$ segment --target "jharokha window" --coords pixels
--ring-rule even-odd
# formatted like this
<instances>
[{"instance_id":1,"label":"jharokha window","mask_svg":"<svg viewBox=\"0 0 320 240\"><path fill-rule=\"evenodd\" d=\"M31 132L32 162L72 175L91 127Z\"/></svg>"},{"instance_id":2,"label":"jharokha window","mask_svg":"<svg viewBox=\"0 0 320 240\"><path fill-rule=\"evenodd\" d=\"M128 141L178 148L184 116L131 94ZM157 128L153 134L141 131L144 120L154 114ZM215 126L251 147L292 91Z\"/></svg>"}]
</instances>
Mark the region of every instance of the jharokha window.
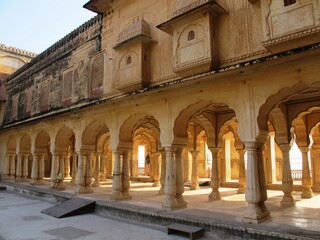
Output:
<instances>
[{"instance_id":1,"label":"jharokha window","mask_svg":"<svg viewBox=\"0 0 320 240\"><path fill-rule=\"evenodd\" d=\"M288 6L296 3L296 0L284 0L284 6Z\"/></svg>"},{"instance_id":2,"label":"jharokha window","mask_svg":"<svg viewBox=\"0 0 320 240\"><path fill-rule=\"evenodd\" d=\"M194 31L190 31L188 34L188 41L194 40L195 38L195 32Z\"/></svg>"}]
</instances>

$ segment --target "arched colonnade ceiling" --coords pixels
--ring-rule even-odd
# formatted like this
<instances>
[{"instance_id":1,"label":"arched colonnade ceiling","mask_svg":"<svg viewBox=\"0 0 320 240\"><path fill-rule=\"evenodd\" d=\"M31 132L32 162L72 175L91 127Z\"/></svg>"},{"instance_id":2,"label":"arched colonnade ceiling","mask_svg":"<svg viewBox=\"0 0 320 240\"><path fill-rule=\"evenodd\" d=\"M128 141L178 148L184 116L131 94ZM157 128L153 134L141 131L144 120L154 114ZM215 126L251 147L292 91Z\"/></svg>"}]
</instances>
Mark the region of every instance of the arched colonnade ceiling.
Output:
<instances>
[{"instance_id":1,"label":"arched colonnade ceiling","mask_svg":"<svg viewBox=\"0 0 320 240\"><path fill-rule=\"evenodd\" d=\"M221 147L223 143L223 135L231 131L232 131L237 141L235 142L241 142L239 137L237 133L237 121L235 111L230 108L225 104L221 103L216 103L205 101L200 101L196 103L191 105L190 105L185 109L181 112L175 121L173 131L174 139L173 144L177 144L186 143L188 140L188 134L193 137L199 135L203 131L205 131L207 138L207 143L209 148L214 147Z\"/></svg>"}]
</instances>

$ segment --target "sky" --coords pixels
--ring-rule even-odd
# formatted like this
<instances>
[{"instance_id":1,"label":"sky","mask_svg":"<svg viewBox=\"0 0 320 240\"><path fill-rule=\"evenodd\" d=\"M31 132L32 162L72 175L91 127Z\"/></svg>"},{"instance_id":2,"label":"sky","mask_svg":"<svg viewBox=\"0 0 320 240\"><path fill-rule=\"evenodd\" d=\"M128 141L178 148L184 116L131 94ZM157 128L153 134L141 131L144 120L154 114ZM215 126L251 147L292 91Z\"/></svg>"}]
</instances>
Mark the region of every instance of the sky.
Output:
<instances>
[{"instance_id":1,"label":"sky","mask_svg":"<svg viewBox=\"0 0 320 240\"><path fill-rule=\"evenodd\" d=\"M0 0L0 43L39 54L79 26L96 15L95 13L83 8L83 5L90 0Z\"/></svg>"}]
</instances>

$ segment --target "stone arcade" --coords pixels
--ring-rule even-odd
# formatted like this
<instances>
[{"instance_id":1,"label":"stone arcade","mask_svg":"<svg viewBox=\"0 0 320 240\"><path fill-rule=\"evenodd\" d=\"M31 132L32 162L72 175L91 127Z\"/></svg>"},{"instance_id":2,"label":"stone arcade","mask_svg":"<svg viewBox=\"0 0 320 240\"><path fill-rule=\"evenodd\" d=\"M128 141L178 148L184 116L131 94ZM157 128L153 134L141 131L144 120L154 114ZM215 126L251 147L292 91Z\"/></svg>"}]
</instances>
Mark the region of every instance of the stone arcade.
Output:
<instances>
[{"instance_id":1,"label":"stone arcade","mask_svg":"<svg viewBox=\"0 0 320 240\"><path fill-rule=\"evenodd\" d=\"M234 1L216 0L90 0L84 7L98 14L49 48L6 79L7 99L1 110L4 115L1 132L0 171L3 180L28 181L34 185L43 184L50 179L50 186L65 190L67 180L76 185L76 192L80 194L93 192L104 180L112 178L112 199L129 201L132 197L130 190L130 181L141 180L152 182L154 187L161 186L159 194L163 194L162 208L171 210L188 206L183 196L185 183L190 181L190 189L196 191L199 187L199 178L211 178L211 192L206 198L211 201L221 199L219 188L223 186L237 187L239 193L244 193L248 206L242 217L245 222L260 223L271 216L265 202L268 198L266 189L282 189L283 197L279 205L288 207L296 205L292 194L293 190L301 192L301 198L312 198L320 189L320 0L240 0ZM301 151L301 176L293 178L291 168L289 152L294 143ZM141 152L151 158L149 177L140 156ZM61 181L55 186L59 174ZM299 178L298 184L292 183Z\"/></svg>"}]
</instances>

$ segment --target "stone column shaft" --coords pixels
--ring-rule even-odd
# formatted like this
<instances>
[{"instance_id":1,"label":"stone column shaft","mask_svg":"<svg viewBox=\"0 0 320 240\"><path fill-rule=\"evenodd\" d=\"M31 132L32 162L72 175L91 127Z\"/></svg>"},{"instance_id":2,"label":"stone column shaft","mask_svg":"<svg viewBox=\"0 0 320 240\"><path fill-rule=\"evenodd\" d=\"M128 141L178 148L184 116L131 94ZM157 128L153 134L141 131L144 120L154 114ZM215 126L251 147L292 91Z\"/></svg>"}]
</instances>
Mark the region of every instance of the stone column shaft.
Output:
<instances>
[{"instance_id":1,"label":"stone column shaft","mask_svg":"<svg viewBox=\"0 0 320 240\"><path fill-rule=\"evenodd\" d=\"M130 186L130 174L129 163L129 159L130 151L126 149L126 150L123 151L122 158L122 163L123 161L122 168L122 198L125 199L131 199L132 197L129 192Z\"/></svg>"},{"instance_id":2,"label":"stone column shaft","mask_svg":"<svg viewBox=\"0 0 320 240\"><path fill-rule=\"evenodd\" d=\"M313 192L311 188L311 179L309 163L309 159L308 155L309 149L308 147L301 147L299 148L302 154L302 191L301 198L311 198L314 196Z\"/></svg>"},{"instance_id":3,"label":"stone column shaft","mask_svg":"<svg viewBox=\"0 0 320 240\"><path fill-rule=\"evenodd\" d=\"M18 157L16 169L16 177L15 181L22 181L23 172L22 168L23 170L23 156L22 154L18 154Z\"/></svg>"},{"instance_id":4,"label":"stone column shaft","mask_svg":"<svg viewBox=\"0 0 320 240\"><path fill-rule=\"evenodd\" d=\"M23 180L26 181L28 177L28 166L29 158L29 154L25 154L27 155L24 155L23 162L23 172L22 177L23 175Z\"/></svg>"},{"instance_id":5,"label":"stone column shaft","mask_svg":"<svg viewBox=\"0 0 320 240\"><path fill-rule=\"evenodd\" d=\"M14 180L15 178L15 154L13 155L11 155L10 162L9 177L9 179Z\"/></svg>"},{"instance_id":6,"label":"stone column shaft","mask_svg":"<svg viewBox=\"0 0 320 240\"><path fill-rule=\"evenodd\" d=\"M239 149L238 151L237 149L239 156L239 186L238 193L240 194L245 193L246 183L246 176L245 161L244 157L245 153L245 149Z\"/></svg>"},{"instance_id":7,"label":"stone column shaft","mask_svg":"<svg viewBox=\"0 0 320 240\"><path fill-rule=\"evenodd\" d=\"M72 178L70 182L71 184L75 184L76 183L77 169L77 153L73 153L72 158L72 171L71 176Z\"/></svg>"},{"instance_id":8,"label":"stone column shaft","mask_svg":"<svg viewBox=\"0 0 320 240\"><path fill-rule=\"evenodd\" d=\"M183 162L182 155L183 147L177 147L175 150L175 164L176 184L176 198L179 205L178 208L186 207L187 204L183 198L182 194L184 193L184 184L183 169L182 160Z\"/></svg>"},{"instance_id":9,"label":"stone column shaft","mask_svg":"<svg viewBox=\"0 0 320 240\"><path fill-rule=\"evenodd\" d=\"M160 181L161 187L159 191L159 194L163 194L164 192L165 185L166 169L166 153L165 151L161 151L161 176Z\"/></svg>"},{"instance_id":10,"label":"stone column shaft","mask_svg":"<svg viewBox=\"0 0 320 240\"><path fill-rule=\"evenodd\" d=\"M65 160L64 163L64 177L65 179L69 179L71 178L70 173L70 162L71 154L67 154L64 159Z\"/></svg>"},{"instance_id":11,"label":"stone column shaft","mask_svg":"<svg viewBox=\"0 0 320 240\"><path fill-rule=\"evenodd\" d=\"M160 172L160 165L161 155L160 153L156 153L154 159L154 167L153 169L154 171L153 180L154 178L153 187L155 187L159 186Z\"/></svg>"},{"instance_id":12,"label":"stone column shaft","mask_svg":"<svg viewBox=\"0 0 320 240\"><path fill-rule=\"evenodd\" d=\"M5 159L4 172L4 179L9 179L10 169L10 158L11 158L9 154L7 154Z\"/></svg>"},{"instance_id":13,"label":"stone column shaft","mask_svg":"<svg viewBox=\"0 0 320 240\"><path fill-rule=\"evenodd\" d=\"M199 188L198 179L197 160L197 157L199 152L197 151L193 151L191 152L192 156L192 168L191 181L191 185L190 189L193 190L197 190L195 189Z\"/></svg>"},{"instance_id":14,"label":"stone column shaft","mask_svg":"<svg viewBox=\"0 0 320 240\"><path fill-rule=\"evenodd\" d=\"M175 199L176 189L176 184L174 162L172 151L171 147L167 147L165 148L166 156L166 175L165 180L166 178L164 190L165 196L165 197L162 204L162 207L166 209L173 209L179 206L179 205L176 198Z\"/></svg>"},{"instance_id":15,"label":"stone column shaft","mask_svg":"<svg viewBox=\"0 0 320 240\"><path fill-rule=\"evenodd\" d=\"M85 171L84 182L84 186L86 190L86 193L94 192L93 191L92 187L91 189L92 181L92 172L91 167L94 166L94 162L92 165L92 163L94 159L91 159L91 152L87 152L85 156L86 166Z\"/></svg>"},{"instance_id":16,"label":"stone column shaft","mask_svg":"<svg viewBox=\"0 0 320 240\"><path fill-rule=\"evenodd\" d=\"M84 180L85 174L86 162L84 158L83 153L79 153L78 156L78 164L76 180L76 193L81 193L85 192L84 187Z\"/></svg>"},{"instance_id":17,"label":"stone column shaft","mask_svg":"<svg viewBox=\"0 0 320 240\"><path fill-rule=\"evenodd\" d=\"M38 166L39 168L38 179L39 177L38 181L38 185L39 184L43 185L44 183L44 162L45 154L41 154L39 157L39 166Z\"/></svg>"},{"instance_id":18,"label":"stone column shaft","mask_svg":"<svg viewBox=\"0 0 320 240\"><path fill-rule=\"evenodd\" d=\"M265 193L263 193L264 189L263 183L263 179L264 175L260 172L263 171L262 152L260 148L260 155L259 155L258 150L258 142L246 142L245 144L247 151L247 170L246 187L245 198L248 204L246 212L243 219L245 222L256 223L262 222L270 217L270 213L267 209L264 204ZM259 160L259 156L262 158Z\"/></svg>"},{"instance_id":19,"label":"stone column shaft","mask_svg":"<svg viewBox=\"0 0 320 240\"><path fill-rule=\"evenodd\" d=\"M113 151L114 157L114 164L113 179L112 183L113 189L112 196L111 194L111 199L116 200L121 199L122 196L121 191L121 174L122 176L120 169L120 159L118 150L114 150L116 151Z\"/></svg>"},{"instance_id":20,"label":"stone column shaft","mask_svg":"<svg viewBox=\"0 0 320 240\"><path fill-rule=\"evenodd\" d=\"M94 174L94 181L93 186L96 187L100 186L100 163L101 153L95 153L95 159L94 157L95 162L94 167L95 165Z\"/></svg>"},{"instance_id":21,"label":"stone column shaft","mask_svg":"<svg viewBox=\"0 0 320 240\"><path fill-rule=\"evenodd\" d=\"M36 184L38 183L39 175L39 154L35 153L33 155L32 168L31 177L32 179L31 184Z\"/></svg>"},{"instance_id":22,"label":"stone column shaft","mask_svg":"<svg viewBox=\"0 0 320 240\"><path fill-rule=\"evenodd\" d=\"M106 155L104 154L102 154L100 164L101 162L100 171L100 181L106 181Z\"/></svg>"},{"instance_id":23,"label":"stone column shaft","mask_svg":"<svg viewBox=\"0 0 320 240\"><path fill-rule=\"evenodd\" d=\"M281 201L281 206L286 207L290 207L295 205L295 201L292 195L293 189L293 181L291 172L290 159L289 153L291 148L290 144L283 144L279 146L282 152L282 189L284 193L284 195Z\"/></svg>"},{"instance_id":24,"label":"stone column shaft","mask_svg":"<svg viewBox=\"0 0 320 240\"><path fill-rule=\"evenodd\" d=\"M219 191L220 183L220 176L218 166L218 154L220 150L220 148L212 148L208 149L212 152L212 165L211 172L211 185L212 191L209 196L209 200L217 200L221 199L221 196Z\"/></svg>"}]
</instances>

